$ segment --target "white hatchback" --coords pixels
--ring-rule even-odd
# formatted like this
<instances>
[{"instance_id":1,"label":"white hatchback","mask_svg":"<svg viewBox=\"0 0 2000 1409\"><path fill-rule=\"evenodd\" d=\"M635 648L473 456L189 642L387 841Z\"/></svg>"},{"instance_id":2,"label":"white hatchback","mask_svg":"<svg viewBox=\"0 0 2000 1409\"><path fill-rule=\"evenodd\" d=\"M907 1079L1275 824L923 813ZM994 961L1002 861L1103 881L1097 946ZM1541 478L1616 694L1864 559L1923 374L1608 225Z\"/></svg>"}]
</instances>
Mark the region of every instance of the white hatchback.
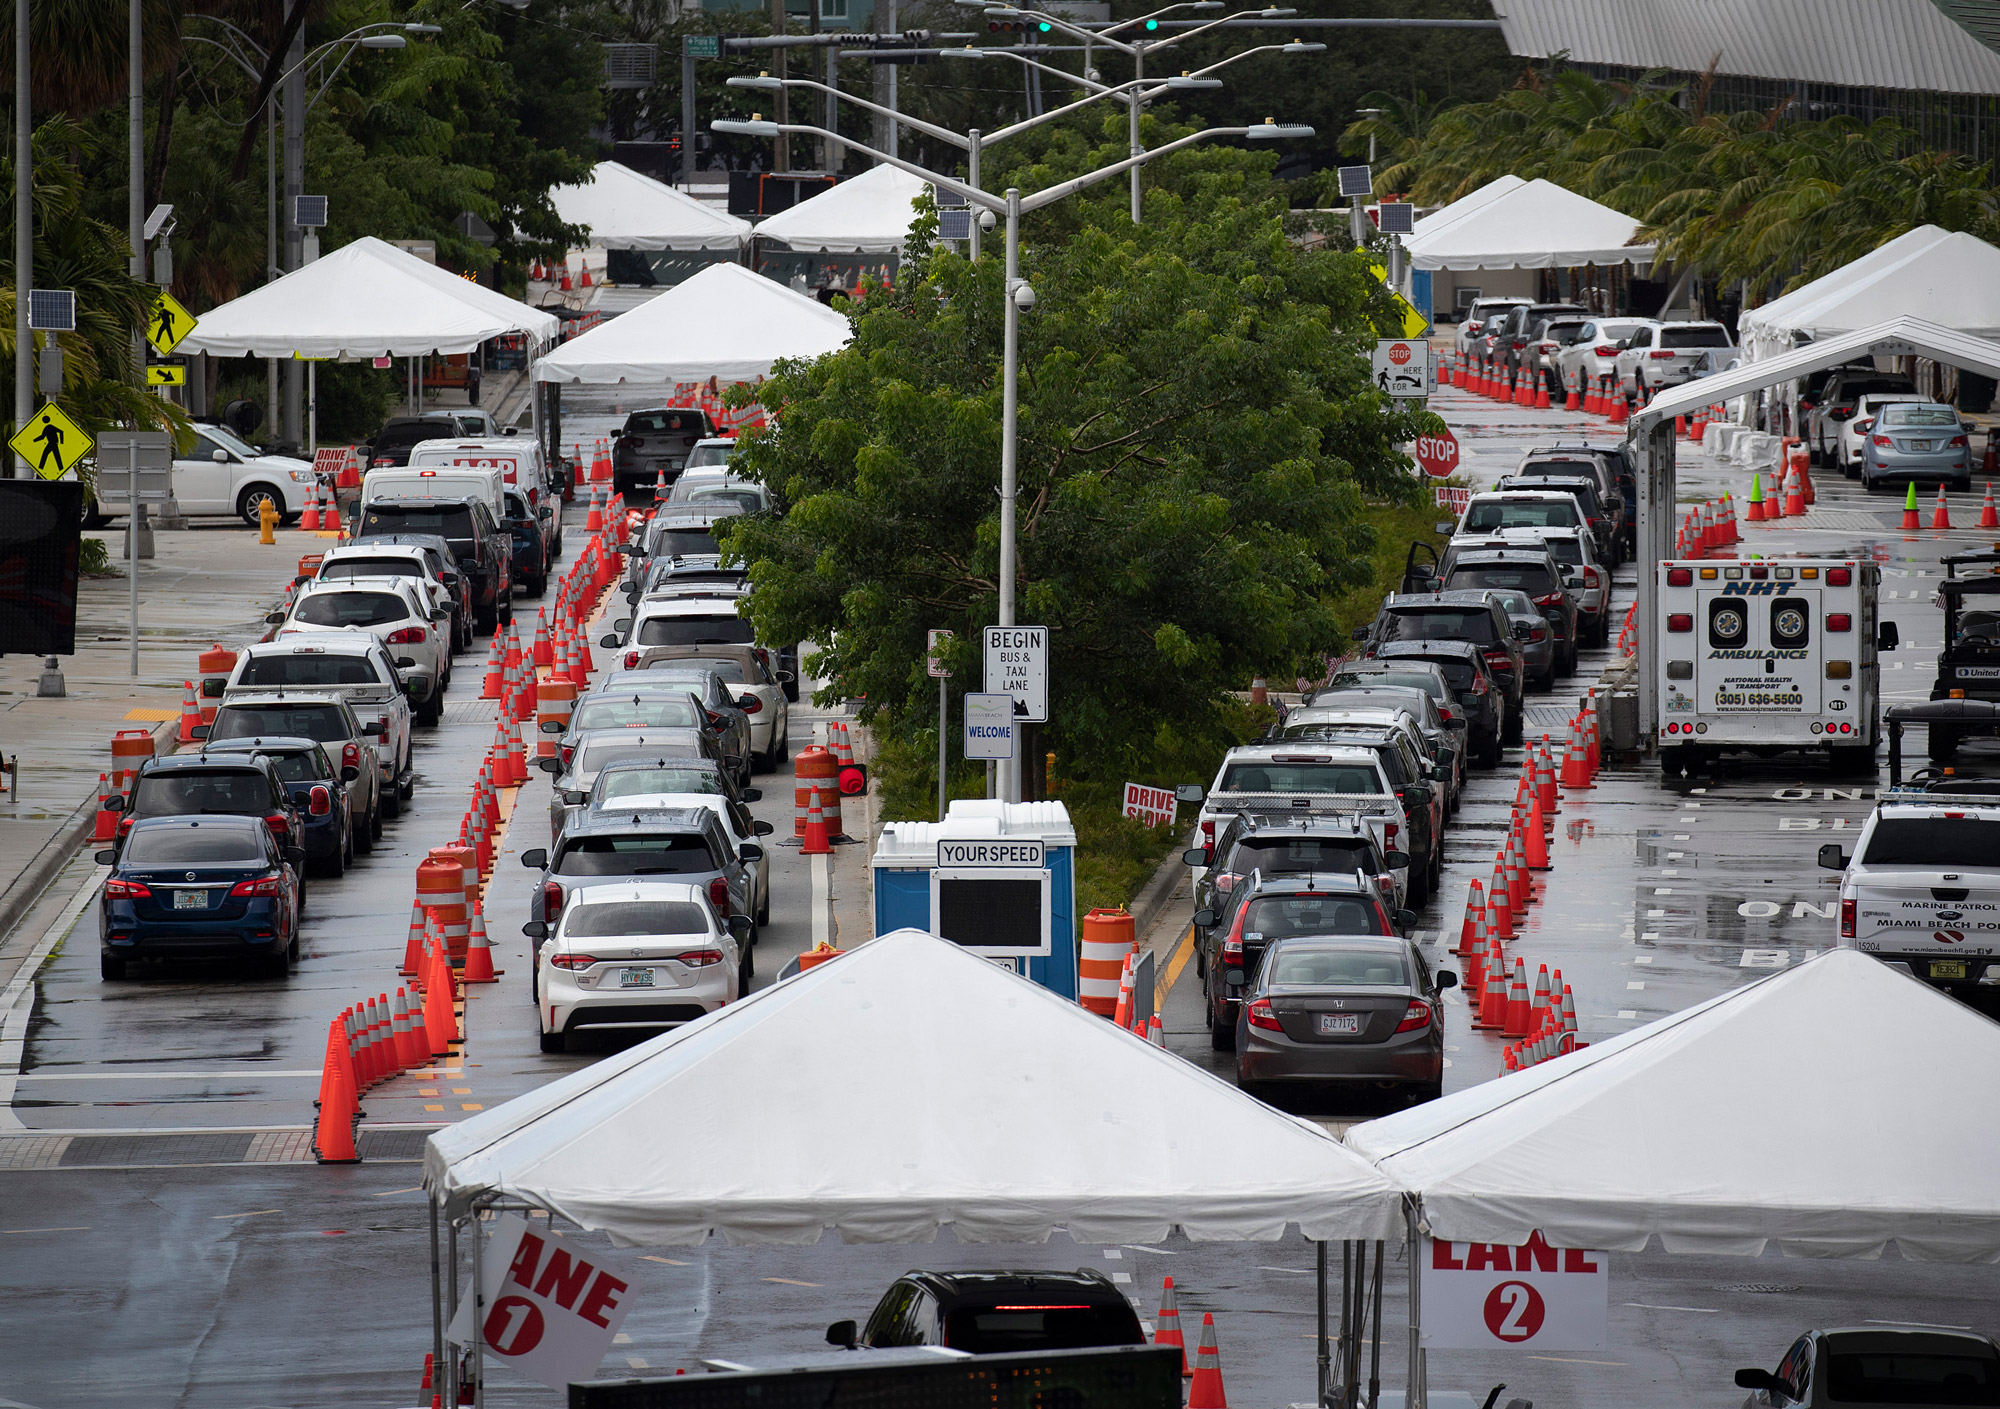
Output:
<instances>
[{"instance_id":1,"label":"white hatchback","mask_svg":"<svg viewBox=\"0 0 2000 1409\"><path fill-rule=\"evenodd\" d=\"M540 921L527 926L531 938L540 938L535 967L534 994L543 1052L568 1051L571 1038L590 1032L659 1031L692 1022L743 996L748 986L748 949L741 941L752 927L749 915L734 916L726 927L717 917L703 888L683 882L636 881L583 888L573 893L552 933L536 936Z\"/></svg>"},{"instance_id":2,"label":"white hatchback","mask_svg":"<svg viewBox=\"0 0 2000 1409\"><path fill-rule=\"evenodd\" d=\"M419 579L381 576L315 580L299 593L288 616L279 620L276 637L349 629L366 630L384 644L408 689L418 723L438 724L451 671L450 611L433 605Z\"/></svg>"}]
</instances>

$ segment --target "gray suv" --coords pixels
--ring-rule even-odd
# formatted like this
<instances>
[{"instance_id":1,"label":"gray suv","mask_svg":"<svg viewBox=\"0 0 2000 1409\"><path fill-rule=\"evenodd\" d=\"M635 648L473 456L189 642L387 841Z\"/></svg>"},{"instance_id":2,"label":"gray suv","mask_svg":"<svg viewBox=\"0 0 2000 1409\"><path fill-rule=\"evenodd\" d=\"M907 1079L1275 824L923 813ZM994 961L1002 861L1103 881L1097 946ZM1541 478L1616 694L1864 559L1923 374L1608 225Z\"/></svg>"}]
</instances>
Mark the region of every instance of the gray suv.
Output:
<instances>
[{"instance_id":1,"label":"gray suv","mask_svg":"<svg viewBox=\"0 0 2000 1409\"><path fill-rule=\"evenodd\" d=\"M581 814L573 818L549 849L531 848L520 857L523 865L542 874L531 896L529 923L523 933L541 939L571 892L643 877L665 877L703 887L715 912L726 923L732 915L751 916L755 908L752 863L764 857L761 843L732 841L715 811L697 806ZM748 943L756 943L754 928Z\"/></svg>"}]
</instances>

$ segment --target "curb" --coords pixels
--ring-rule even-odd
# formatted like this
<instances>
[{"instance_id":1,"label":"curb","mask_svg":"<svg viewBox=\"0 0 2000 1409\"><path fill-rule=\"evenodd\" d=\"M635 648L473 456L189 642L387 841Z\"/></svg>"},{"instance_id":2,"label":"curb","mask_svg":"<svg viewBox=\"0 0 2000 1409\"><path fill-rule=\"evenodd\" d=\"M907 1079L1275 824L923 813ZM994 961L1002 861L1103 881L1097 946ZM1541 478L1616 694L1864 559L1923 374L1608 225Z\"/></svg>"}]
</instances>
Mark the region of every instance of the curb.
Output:
<instances>
[{"instance_id":1,"label":"curb","mask_svg":"<svg viewBox=\"0 0 2000 1409\"><path fill-rule=\"evenodd\" d=\"M1135 934L1143 941L1160 915L1172 900L1179 885L1188 883L1187 869L1179 854L1192 842L1186 842L1173 849L1132 902L1129 908L1135 923Z\"/></svg>"}]
</instances>

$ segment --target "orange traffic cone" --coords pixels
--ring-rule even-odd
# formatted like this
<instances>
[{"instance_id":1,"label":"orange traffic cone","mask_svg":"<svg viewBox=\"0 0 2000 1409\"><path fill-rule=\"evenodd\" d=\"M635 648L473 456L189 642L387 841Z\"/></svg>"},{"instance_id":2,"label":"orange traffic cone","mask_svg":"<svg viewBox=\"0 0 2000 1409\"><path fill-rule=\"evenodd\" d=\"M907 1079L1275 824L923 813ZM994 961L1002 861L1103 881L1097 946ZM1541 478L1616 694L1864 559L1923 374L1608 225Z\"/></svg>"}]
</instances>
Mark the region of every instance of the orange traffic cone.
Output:
<instances>
[{"instance_id":1,"label":"orange traffic cone","mask_svg":"<svg viewBox=\"0 0 2000 1409\"><path fill-rule=\"evenodd\" d=\"M349 1054L342 1018L336 1017L330 1021L313 1149L320 1163L347 1163L360 1162L354 1141L353 1129L358 1113L358 1098L349 1064Z\"/></svg>"},{"instance_id":2,"label":"orange traffic cone","mask_svg":"<svg viewBox=\"0 0 2000 1409\"><path fill-rule=\"evenodd\" d=\"M1175 1347L1181 1351L1182 1377L1190 1377L1193 1372L1186 1358L1184 1340L1181 1332L1173 1277L1167 1276L1164 1280L1160 1308L1156 1316L1154 1340L1155 1345Z\"/></svg>"},{"instance_id":3,"label":"orange traffic cone","mask_svg":"<svg viewBox=\"0 0 2000 1409\"><path fill-rule=\"evenodd\" d=\"M1906 490L1906 500L1900 526L1904 530L1916 530L1921 528L1915 497L1915 486L1913 481Z\"/></svg>"},{"instance_id":4,"label":"orange traffic cone","mask_svg":"<svg viewBox=\"0 0 2000 1409\"><path fill-rule=\"evenodd\" d=\"M411 976L418 974L422 955L423 913L422 903L413 899L411 915L407 931L405 951L399 971L402 975Z\"/></svg>"},{"instance_id":5,"label":"orange traffic cone","mask_svg":"<svg viewBox=\"0 0 2000 1409\"><path fill-rule=\"evenodd\" d=\"M1201 1338L1192 1369L1191 1383L1185 1409L1227 1409L1212 1313L1204 1313Z\"/></svg>"},{"instance_id":6,"label":"orange traffic cone","mask_svg":"<svg viewBox=\"0 0 2000 1409\"><path fill-rule=\"evenodd\" d=\"M1529 1035L1530 994L1523 960L1517 954L1511 977L1508 981L1506 1013L1504 1024L1504 1035L1511 1038L1520 1038Z\"/></svg>"},{"instance_id":7,"label":"orange traffic cone","mask_svg":"<svg viewBox=\"0 0 2000 1409\"><path fill-rule=\"evenodd\" d=\"M1537 1035L1545 1028L1548 1018L1551 988L1548 965L1539 964L1536 980L1532 990L1529 1014L1529 1032Z\"/></svg>"},{"instance_id":8,"label":"orange traffic cone","mask_svg":"<svg viewBox=\"0 0 2000 1409\"><path fill-rule=\"evenodd\" d=\"M553 667L554 659L547 629L547 614L544 608L538 612L536 627L531 649L534 666L540 668Z\"/></svg>"},{"instance_id":9,"label":"orange traffic cone","mask_svg":"<svg viewBox=\"0 0 2000 1409\"><path fill-rule=\"evenodd\" d=\"M1629 406L1623 391L1615 388L1610 392L1609 419L1612 424L1622 424L1629 420Z\"/></svg>"},{"instance_id":10,"label":"orange traffic cone","mask_svg":"<svg viewBox=\"0 0 2000 1409\"><path fill-rule=\"evenodd\" d=\"M194 684L190 681L184 683L184 696L178 729L178 742L185 744L194 742L193 728L201 723L200 708Z\"/></svg>"},{"instance_id":11,"label":"orange traffic cone","mask_svg":"<svg viewBox=\"0 0 2000 1409\"><path fill-rule=\"evenodd\" d=\"M1485 957L1492 934L1490 917L1482 910L1478 922L1478 929L1474 937L1466 942L1461 954L1464 969L1462 980L1468 1003L1476 1016L1478 1002L1482 989L1485 967Z\"/></svg>"},{"instance_id":12,"label":"orange traffic cone","mask_svg":"<svg viewBox=\"0 0 2000 1409\"><path fill-rule=\"evenodd\" d=\"M1464 916L1460 937L1450 952L1463 957L1471 951L1478 938L1480 926L1485 917L1486 908L1483 884L1476 878L1469 883Z\"/></svg>"},{"instance_id":13,"label":"orange traffic cone","mask_svg":"<svg viewBox=\"0 0 2000 1409\"><path fill-rule=\"evenodd\" d=\"M482 909L475 905L472 910L470 920L470 932L465 960L460 977L465 984L496 982L500 971L495 968Z\"/></svg>"},{"instance_id":14,"label":"orange traffic cone","mask_svg":"<svg viewBox=\"0 0 2000 1409\"><path fill-rule=\"evenodd\" d=\"M302 531L317 532L321 526L321 491L316 481L307 498L306 506L300 518L299 527Z\"/></svg>"},{"instance_id":15,"label":"orange traffic cone","mask_svg":"<svg viewBox=\"0 0 2000 1409\"><path fill-rule=\"evenodd\" d=\"M1514 919L1516 910L1511 901L1511 891L1504 853L1496 852L1493 874L1487 889L1487 909L1496 937L1507 940L1515 937Z\"/></svg>"},{"instance_id":16,"label":"orange traffic cone","mask_svg":"<svg viewBox=\"0 0 2000 1409\"><path fill-rule=\"evenodd\" d=\"M93 842L108 842L115 839L119 814L108 809L107 805L111 791L107 774L101 772L98 785L97 806L94 819Z\"/></svg>"},{"instance_id":17,"label":"orange traffic cone","mask_svg":"<svg viewBox=\"0 0 2000 1409\"><path fill-rule=\"evenodd\" d=\"M1588 775L1588 767L1581 735L1581 714L1571 720L1561 776L1561 786L1567 790L1586 790L1593 787Z\"/></svg>"},{"instance_id":18,"label":"orange traffic cone","mask_svg":"<svg viewBox=\"0 0 2000 1409\"><path fill-rule=\"evenodd\" d=\"M1796 466L1786 474L1782 512L1783 516L1789 517L1803 515L1805 511L1803 492Z\"/></svg>"},{"instance_id":19,"label":"orange traffic cone","mask_svg":"<svg viewBox=\"0 0 2000 1409\"><path fill-rule=\"evenodd\" d=\"M820 785L816 782L810 786L810 804L802 842L801 855L825 855L831 853L830 836L823 814L820 799Z\"/></svg>"},{"instance_id":20,"label":"orange traffic cone","mask_svg":"<svg viewBox=\"0 0 2000 1409\"><path fill-rule=\"evenodd\" d=\"M489 640L489 655L485 668L480 699L497 700L501 694L503 675L503 665L500 634L496 632Z\"/></svg>"},{"instance_id":21,"label":"orange traffic cone","mask_svg":"<svg viewBox=\"0 0 2000 1409\"><path fill-rule=\"evenodd\" d=\"M1548 388L1546 378L1538 371L1535 377L1536 388L1534 398L1534 405L1536 409L1551 409L1551 398Z\"/></svg>"},{"instance_id":22,"label":"orange traffic cone","mask_svg":"<svg viewBox=\"0 0 2000 1409\"><path fill-rule=\"evenodd\" d=\"M1531 801L1528 824L1523 831L1523 841L1526 865L1531 870L1544 871L1552 869L1546 842L1544 817L1539 793Z\"/></svg>"},{"instance_id":23,"label":"orange traffic cone","mask_svg":"<svg viewBox=\"0 0 2000 1409\"><path fill-rule=\"evenodd\" d=\"M1950 522L1945 486L1940 482L1930 527L1934 530L1949 530L1952 526Z\"/></svg>"},{"instance_id":24,"label":"orange traffic cone","mask_svg":"<svg viewBox=\"0 0 2000 1409\"><path fill-rule=\"evenodd\" d=\"M1991 481L1986 486L1980 517L1977 526L1981 528L2000 528L2000 512L1996 508Z\"/></svg>"},{"instance_id":25,"label":"orange traffic cone","mask_svg":"<svg viewBox=\"0 0 2000 1409\"><path fill-rule=\"evenodd\" d=\"M1487 1030L1499 1030L1505 1026L1507 1007L1508 982L1503 945L1496 934L1490 939L1484 969L1484 982L1479 994L1477 1014L1472 1026Z\"/></svg>"},{"instance_id":26,"label":"orange traffic cone","mask_svg":"<svg viewBox=\"0 0 2000 1409\"><path fill-rule=\"evenodd\" d=\"M1565 382L1565 394L1564 411L1575 412L1581 409L1581 401L1577 389Z\"/></svg>"},{"instance_id":27,"label":"orange traffic cone","mask_svg":"<svg viewBox=\"0 0 2000 1409\"><path fill-rule=\"evenodd\" d=\"M1136 954L1127 953L1122 969L1119 990L1114 1009L1113 1020L1119 1028L1130 1028L1134 1000L1133 973ZM816 789L812 798L816 803Z\"/></svg>"},{"instance_id":28,"label":"orange traffic cone","mask_svg":"<svg viewBox=\"0 0 2000 1409\"><path fill-rule=\"evenodd\" d=\"M406 1072L429 1063L428 1048L419 1049L411 1017L411 1008L405 987L399 986L393 999L393 1027L399 1066Z\"/></svg>"}]
</instances>

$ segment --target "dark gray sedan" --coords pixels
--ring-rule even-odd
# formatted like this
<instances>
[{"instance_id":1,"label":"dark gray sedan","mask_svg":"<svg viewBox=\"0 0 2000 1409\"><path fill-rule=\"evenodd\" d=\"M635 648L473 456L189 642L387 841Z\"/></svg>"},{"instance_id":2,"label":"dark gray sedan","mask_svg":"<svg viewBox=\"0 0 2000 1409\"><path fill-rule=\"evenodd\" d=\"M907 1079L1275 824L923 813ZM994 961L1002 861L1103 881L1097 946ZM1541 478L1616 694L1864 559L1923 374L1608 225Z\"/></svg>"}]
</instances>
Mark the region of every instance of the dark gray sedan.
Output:
<instances>
[{"instance_id":1,"label":"dark gray sedan","mask_svg":"<svg viewBox=\"0 0 2000 1409\"><path fill-rule=\"evenodd\" d=\"M1414 944L1402 937L1287 937L1269 945L1239 1012L1236 1039L1238 1085L1256 1095L1275 1088L1365 1087L1402 1090L1420 1101L1440 1096L1444 1056L1441 991L1458 983L1451 970L1431 970Z\"/></svg>"}]
</instances>

